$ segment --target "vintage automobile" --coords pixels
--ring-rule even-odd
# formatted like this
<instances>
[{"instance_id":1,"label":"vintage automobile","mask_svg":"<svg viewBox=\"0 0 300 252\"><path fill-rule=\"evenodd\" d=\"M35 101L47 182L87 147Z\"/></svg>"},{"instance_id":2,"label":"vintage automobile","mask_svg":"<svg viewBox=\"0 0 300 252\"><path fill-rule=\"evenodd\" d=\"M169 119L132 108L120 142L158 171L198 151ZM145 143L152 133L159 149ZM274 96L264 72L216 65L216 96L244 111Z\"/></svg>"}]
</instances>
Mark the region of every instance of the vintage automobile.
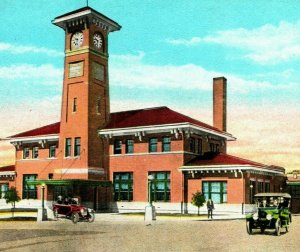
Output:
<instances>
[{"instance_id":1,"label":"vintage automobile","mask_svg":"<svg viewBox=\"0 0 300 252\"><path fill-rule=\"evenodd\" d=\"M94 210L77 204L78 203L74 200L70 200L66 203L67 202L59 202L59 201L53 204L53 214L55 219L57 219L61 215L72 220L72 221L75 225L78 221L84 221L93 222L95 219L95 215Z\"/></svg>"},{"instance_id":2,"label":"vintage automobile","mask_svg":"<svg viewBox=\"0 0 300 252\"><path fill-rule=\"evenodd\" d=\"M288 232L291 221L290 203L291 197L288 193L257 193L254 197L256 204L255 211L246 215L246 225L248 234L252 234L254 229L260 229L262 234L267 229L275 229L275 233L278 237L280 234L281 228L285 228L286 232Z\"/></svg>"}]
</instances>

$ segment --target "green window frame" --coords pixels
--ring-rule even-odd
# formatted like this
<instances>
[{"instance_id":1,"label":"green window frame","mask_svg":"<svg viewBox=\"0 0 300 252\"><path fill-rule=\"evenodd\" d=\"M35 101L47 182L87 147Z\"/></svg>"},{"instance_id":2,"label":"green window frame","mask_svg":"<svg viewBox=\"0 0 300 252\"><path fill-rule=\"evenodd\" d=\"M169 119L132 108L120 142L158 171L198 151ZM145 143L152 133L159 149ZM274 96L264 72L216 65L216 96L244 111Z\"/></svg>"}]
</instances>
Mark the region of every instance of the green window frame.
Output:
<instances>
[{"instance_id":1,"label":"green window frame","mask_svg":"<svg viewBox=\"0 0 300 252\"><path fill-rule=\"evenodd\" d=\"M150 153L155 152L157 152L157 145L158 141L157 138L150 138L149 141L149 151Z\"/></svg>"},{"instance_id":2,"label":"green window frame","mask_svg":"<svg viewBox=\"0 0 300 252\"><path fill-rule=\"evenodd\" d=\"M22 199L37 199L37 187L34 185L29 185L28 186L27 181L35 181L37 179L37 175L35 174L25 174L27 175L23 175L23 184Z\"/></svg>"},{"instance_id":3,"label":"green window frame","mask_svg":"<svg viewBox=\"0 0 300 252\"><path fill-rule=\"evenodd\" d=\"M171 193L170 182L170 172L166 171L163 171L159 172L151 172L148 174L153 176L153 180L151 182L151 188L152 200L156 202L169 202L170 200Z\"/></svg>"},{"instance_id":4,"label":"green window frame","mask_svg":"<svg viewBox=\"0 0 300 252\"><path fill-rule=\"evenodd\" d=\"M264 183L262 181L258 181L257 184L257 188L258 186L257 191L259 193L265 192L264 191Z\"/></svg>"},{"instance_id":5,"label":"green window frame","mask_svg":"<svg viewBox=\"0 0 300 252\"><path fill-rule=\"evenodd\" d=\"M113 174L114 194L114 200L117 201L132 201L133 199L133 173L131 172L116 172Z\"/></svg>"},{"instance_id":6,"label":"green window frame","mask_svg":"<svg viewBox=\"0 0 300 252\"><path fill-rule=\"evenodd\" d=\"M9 184L5 183L6 184L0 184L0 199L3 198L4 198L6 192L7 192L9 188Z\"/></svg>"},{"instance_id":7,"label":"green window frame","mask_svg":"<svg viewBox=\"0 0 300 252\"><path fill-rule=\"evenodd\" d=\"M171 137L166 137L168 136L162 138L162 152L170 152L171 150Z\"/></svg>"},{"instance_id":8,"label":"green window frame","mask_svg":"<svg viewBox=\"0 0 300 252\"><path fill-rule=\"evenodd\" d=\"M134 140L130 139L129 139L127 140L126 141L126 154L129 154L134 153Z\"/></svg>"},{"instance_id":9,"label":"green window frame","mask_svg":"<svg viewBox=\"0 0 300 252\"><path fill-rule=\"evenodd\" d=\"M202 191L204 195L206 200L211 199L213 200L213 202L218 204L223 203L227 203L227 181L203 181L202 184Z\"/></svg>"},{"instance_id":10,"label":"green window frame","mask_svg":"<svg viewBox=\"0 0 300 252\"><path fill-rule=\"evenodd\" d=\"M66 138L65 141L65 157L70 157L71 155L71 138Z\"/></svg>"},{"instance_id":11,"label":"green window frame","mask_svg":"<svg viewBox=\"0 0 300 252\"><path fill-rule=\"evenodd\" d=\"M30 152L29 147L24 147L23 150L23 159L29 159L30 155Z\"/></svg>"},{"instance_id":12,"label":"green window frame","mask_svg":"<svg viewBox=\"0 0 300 252\"><path fill-rule=\"evenodd\" d=\"M114 147L113 151L115 151L112 153L117 154L122 154L122 141L120 140L115 140L114 143L113 149Z\"/></svg>"},{"instance_id":13,"label":"green window frame","mask_svg":"<svg viewBox=\"0 0 300 252\"><path fill-rule=\"evenodd\" d=\"M49 158L55 158L56 156L56 145L50 145L49 148Z\"/></svg>"},{"instance_id":14,"label":"green window frame","mask_svg":"<svg viewBox=\"0 0 300 252\"><path fill-rule=\"evenodd\" d=\"M74 140L74 156L76 157L80 156L81 146L81 139L80 137L76 137Z\"/></svg>"},{"instance_id":15,"label":"green window frame","mask_svg":"<svg viewBox=\"0 0 300 252\"><path fill-rule=\"evenodd\" d=\"M39 155L39 150L38 146L34 146L33 148L32 146L32 157L33 159L37 159Z\"/></svg>"}]
</instances>

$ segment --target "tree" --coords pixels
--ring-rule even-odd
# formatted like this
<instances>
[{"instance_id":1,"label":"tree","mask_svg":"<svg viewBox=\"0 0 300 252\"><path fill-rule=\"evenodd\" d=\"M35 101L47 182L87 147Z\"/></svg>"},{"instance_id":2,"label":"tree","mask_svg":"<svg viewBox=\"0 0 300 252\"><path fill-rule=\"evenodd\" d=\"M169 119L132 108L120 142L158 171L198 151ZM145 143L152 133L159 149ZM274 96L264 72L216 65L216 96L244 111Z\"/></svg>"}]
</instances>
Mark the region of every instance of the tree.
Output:
<instances>
[{"instance_id":1,"label":"tree","mask_svg":"<svg viewBox=\"0 0 300 252\"><path fill-rule=\"evenodd\" d=\"M15 203L19 201L20 201L20 196L19 198L18 193L15 187L12 187L8 190L7 190L4 196L5 199L7 204L10 203L12 204L12 217L14 217Z\"/></svg>"},{"instance_id":2,"label":"tree","mask_svg":"<svg viewBox=\"0 0 300 252\"><path fill-rule=\"evenodd\" d=\"M192 201L191 203L197 207L198 207L198 217L199 215L200 206L201 207L204 205L205 201L205 196L200 192L198 191L192 195Z\"/></svg>"}]
</instances>

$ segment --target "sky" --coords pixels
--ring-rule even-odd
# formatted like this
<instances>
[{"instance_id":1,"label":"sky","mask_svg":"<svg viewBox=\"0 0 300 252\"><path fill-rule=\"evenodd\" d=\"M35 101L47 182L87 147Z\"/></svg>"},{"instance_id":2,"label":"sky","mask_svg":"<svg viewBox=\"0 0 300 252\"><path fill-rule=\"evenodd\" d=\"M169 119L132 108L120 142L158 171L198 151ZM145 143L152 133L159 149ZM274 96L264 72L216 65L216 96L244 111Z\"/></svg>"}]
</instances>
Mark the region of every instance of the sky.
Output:
<instances>
[{"instance_id":1,"label":"sky","mask_svg":"<svg viewBox=\"0 0 300 252\"><path fill-rule=\"evenodd\" d=\"M223 76L227 78L227 131L238 139L228 144L228 153L237 156L266 164L282 166L288 171L300 168L300 71L300 21L300 4L298 0L274 1L244 1L191 0L187 1L167 0L126 0L89 0L89 6L114 20L123 27L120 31L111 33L109 39L109 67L111 112L159 106L165 106L212 125L212 78ZM0 51L0 138L59 121L62 89L64 53L64 31L50 23L54 18L70 11L86 6L86 0L1 0ZM6 141L0 141L0 166L14 164L14 148Z\"/></svg>"}]
</instances>

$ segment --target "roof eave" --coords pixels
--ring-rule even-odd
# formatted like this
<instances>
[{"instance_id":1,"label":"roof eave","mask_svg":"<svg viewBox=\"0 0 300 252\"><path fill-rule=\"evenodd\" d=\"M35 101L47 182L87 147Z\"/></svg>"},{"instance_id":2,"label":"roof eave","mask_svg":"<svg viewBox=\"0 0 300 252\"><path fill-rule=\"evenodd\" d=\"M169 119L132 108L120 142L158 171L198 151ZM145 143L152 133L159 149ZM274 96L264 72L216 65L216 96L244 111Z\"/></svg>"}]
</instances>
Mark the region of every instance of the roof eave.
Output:
<instances>
[{"instance_id":1,"label":"roof eave","mask_svg":"<svg viewBox=\"0 0 300 252\"><path fill-rule=\"evenodd\" d=\"M106 129L102 129L98 131L98 135L101 136L110 136L108 137L117 136L134 135L152 133L170 132L176 134L182 133L191 134L197 132L195 131L200 131L209 134L215 135L219 137L224 138L228 141L233 141L237 139L230 134L225 132L220 132L210 129L189 123L176 123L174 124L154 125L146 126L128 127L124 128Z\"/></svg>"}]
</instances>

